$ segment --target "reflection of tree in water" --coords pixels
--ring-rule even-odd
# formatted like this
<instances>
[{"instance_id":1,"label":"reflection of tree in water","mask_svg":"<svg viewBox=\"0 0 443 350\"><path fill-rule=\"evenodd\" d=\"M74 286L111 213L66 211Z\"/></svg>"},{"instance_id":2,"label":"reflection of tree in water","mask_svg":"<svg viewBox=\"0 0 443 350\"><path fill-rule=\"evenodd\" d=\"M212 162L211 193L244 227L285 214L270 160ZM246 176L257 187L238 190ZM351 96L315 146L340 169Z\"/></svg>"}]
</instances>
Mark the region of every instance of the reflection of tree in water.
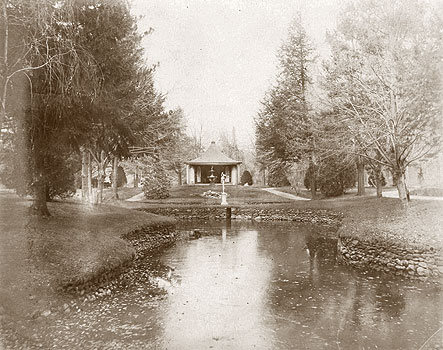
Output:
<instances>
[{"instance_id":1,"label":"reflection of tree in water","mask_svg":"<svg viewBox=\"0 0 443 350\"><path fill-rule=\"evenodd\" d=\"M351 321L353 325L354 326L358 329L361 329L361 325L364 324L363 319L363 310L364 306L367 301L368 298L364 298L365 294L365 290L363 288L361 281L357 278L355 282L355 292L353 297L352 310Z\"/></svg>"},{"instance_id":2,"label":"reflection of tree in water","mask_svg":"<svg viewBox=\"0 0 443 350\"><path fill-rule=\"evenodd\" d=\"M405 298L400 289L398 285L394 283L386 283L386 281L381 281L377 284L375 293L376 295L376 309L386 314L391 317L399 318L404 310L406 303Z\"/></svg>"},{"instance_id":3,"label":"reflection of tree in water","mask_svg":"<svg viewBox=\"0 0 443 350\"><path fill-rule=\"evenodd\" d=\"M337 240L323 237L316 233L310 233L305 237L306 241L306 249L309 256L311 265L315 262L314 259L317 258L317 263L319 267L327 266L328 267L335 265L336 258L337 254Z\"/></svg>"},{"instance_id":4,"label":"reflection of tree in water","mask_svg":"<svg viewBox=\"0 0 443 350\"><path fill-rule=\"evenodd\" d=\"M349 282L340 276L335 276L333 271L336 267L337 240L324 237L317 233L317 232L306 232L301 246L295 247L296 251L292 251L291 254L301 254L300 259L294 271L294 267L281 266L277 269L278 271L279 280L274 281L276 288L272 290L271 298L274 309L282 310L285 313L295 307L298 313L305 311L308 314L314 314L316 309L321 309L322 305L329 302L327 295L333 295L335 290L343 290L343 285ZM282 240L281 242L275 243L279 249L284 250L288 248L289 242ZM286 281L292 281L291 285ZM301 252L302 248L306 252ZM306 265L308 269L306 272Z\"/></svg>"}]
</instances>

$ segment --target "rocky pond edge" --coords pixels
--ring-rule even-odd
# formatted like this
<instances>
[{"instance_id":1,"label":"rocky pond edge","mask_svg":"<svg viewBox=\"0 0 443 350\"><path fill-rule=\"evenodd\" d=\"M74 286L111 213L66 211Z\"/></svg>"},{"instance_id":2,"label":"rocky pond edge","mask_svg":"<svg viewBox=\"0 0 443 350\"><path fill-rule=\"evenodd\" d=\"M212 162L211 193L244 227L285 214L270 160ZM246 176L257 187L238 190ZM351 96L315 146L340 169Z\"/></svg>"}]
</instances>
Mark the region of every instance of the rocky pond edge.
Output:
<instances>
[{"instance_id":1,"label":"rocky pond edge","mask_svg":"<svg viewBox=\"0 0 443 350\"><path fill-rule=\"evenodd\" d=\"M214 207L176 208L155 208L139 209L155 214L174 217L180 220L225 220L230 214L231 220L280 221L285 221L315 224L327 229L322 230L322 234L326 234L337 239L337 250L339 262L356 268L377 270L408 278L414 278L442 282L443 270L443 250L425 245L400 244L382 235L374 239L374 235L366 235L363 229L348 231L353 222L342 225L347 219L345 214L332 209L314 209L239 207L231 207L229 215L226 208L218 206Z\"/></svg>"},{"instance_id":2,"label":"rocky pond edge","mask_svg":"<svg viewBox=\"0 0 443 350\"><path fill-rule=\"evenodd\" d=\"M340 262L355 268L371 269L405 277L441 282L443 274L443 255L441 249L434 249L433 247L400 245L382 237L376 240L372 239L365 239L364 234L351 234L344 232L342 222L347 219L343 213L329 209L314 209L234 207L230 211L231 221L252 220L260 222L284 221L315 224L325 229L321 232L337 239L337 255ZM130 247L126 259L121 259L116 266L104 265L93 275L86 275L74 280L66 281L62 284L60 289L70 293L83 294L100 288L108 284L130 269L136 260L143 257L150 252L164 247L186 237L190 232L176 231L176 223L164 222L165 223L148 224L131 228L121 236ZM226 220L227 208L218 206L213 207L161 208L139 208L138 210L164 216L173 217L179 220Z\"/></svg>"}]
</instances>

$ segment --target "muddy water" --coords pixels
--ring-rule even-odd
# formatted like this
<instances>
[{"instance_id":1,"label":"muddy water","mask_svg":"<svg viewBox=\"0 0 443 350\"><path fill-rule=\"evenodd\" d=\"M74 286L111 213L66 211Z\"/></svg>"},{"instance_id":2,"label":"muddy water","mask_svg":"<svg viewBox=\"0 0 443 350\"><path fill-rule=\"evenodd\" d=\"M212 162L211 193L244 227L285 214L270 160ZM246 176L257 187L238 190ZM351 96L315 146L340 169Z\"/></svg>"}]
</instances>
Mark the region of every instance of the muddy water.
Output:
<instances>
[{"instance_id":1,"label":"muddy water","mask_svg":"<svg viewBox=\"0 0 443 350\"><path fill-rule=\"evenodd\" d=\"M233 223L230 228L221 223L208 226L190 224L182 229L198 229L203 235L198 239L179 242L160 254L148 257L127 277L126 286L111 295L80 303L68 303L69 310L25 323L29 333L29 339L16 341L17 346L29 347L83 349L329 349L443 349L442 331L438 332L443 323L443 294L441 288L429 283L408 281L395 277L365 272L357 272L336 262L334 241L321 238L315 227L307 225L271 224L260 223L252 224Z\"/></svg>"}]
</instances>

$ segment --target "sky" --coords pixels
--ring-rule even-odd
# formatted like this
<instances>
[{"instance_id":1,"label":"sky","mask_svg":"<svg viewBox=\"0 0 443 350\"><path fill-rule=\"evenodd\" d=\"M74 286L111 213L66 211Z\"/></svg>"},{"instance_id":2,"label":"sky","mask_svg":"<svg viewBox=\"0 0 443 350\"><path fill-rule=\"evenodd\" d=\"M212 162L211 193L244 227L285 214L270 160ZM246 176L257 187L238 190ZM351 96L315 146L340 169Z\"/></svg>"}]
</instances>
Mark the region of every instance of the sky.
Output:
<instances>
[{"instance_id":1,"label":"sky","mask_svg":"<svg viewBox=\"0 0 443 350\"><path fill-rule=\"evenodd\" d=\"M287 36L290 23L300 12L305 29L317 48L320 59L326 58L328 52L325 36L326 31L334 29L338 12L343 0L215 0L133 0L132 12L141 17L138 23L139 29L143 31L153 28L153 32L142 41L149 64L159 64L155 74L156 88L167 96L166 106L169 110L180 106L185 114L189 135L202 136L205 147L213 140L218 141L220 132L232 137L234 127L237 143L242 147L250 147L254 141L254 125L253 120L260 108L260 102L274 81L277 71L277 51Z\"/></svg>"}]
</instances>

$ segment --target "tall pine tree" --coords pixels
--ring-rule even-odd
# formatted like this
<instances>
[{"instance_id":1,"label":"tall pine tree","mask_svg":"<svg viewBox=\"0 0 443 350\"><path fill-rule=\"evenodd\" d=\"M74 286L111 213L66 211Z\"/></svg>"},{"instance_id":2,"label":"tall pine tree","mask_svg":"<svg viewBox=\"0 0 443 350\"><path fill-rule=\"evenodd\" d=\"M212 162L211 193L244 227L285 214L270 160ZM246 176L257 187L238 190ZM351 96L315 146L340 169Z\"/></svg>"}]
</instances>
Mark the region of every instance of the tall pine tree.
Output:
<instances>
[{"instance_id":1,"label":"tall pine tree","mask_svg":"<svg viewBox=\"0 0 443 350\"><path fill-rule=\"evenodd\" d=\"M312 80L310 73L311 66L314 60L312 45L302 25L298 22L294 22L290 28L287 40L281 47L278 54L279 62L279 72L276 83L267 94L262 103L262 107L256 119L256 144L257 158L262 167L267 169L269 177L268 184L273 185L283 185L288 184L286 171L290 165L307 157L312 162L316 161L310 152L314 141L312 132L309 99L309 91Z\"/></svg>"}]
</instances>

